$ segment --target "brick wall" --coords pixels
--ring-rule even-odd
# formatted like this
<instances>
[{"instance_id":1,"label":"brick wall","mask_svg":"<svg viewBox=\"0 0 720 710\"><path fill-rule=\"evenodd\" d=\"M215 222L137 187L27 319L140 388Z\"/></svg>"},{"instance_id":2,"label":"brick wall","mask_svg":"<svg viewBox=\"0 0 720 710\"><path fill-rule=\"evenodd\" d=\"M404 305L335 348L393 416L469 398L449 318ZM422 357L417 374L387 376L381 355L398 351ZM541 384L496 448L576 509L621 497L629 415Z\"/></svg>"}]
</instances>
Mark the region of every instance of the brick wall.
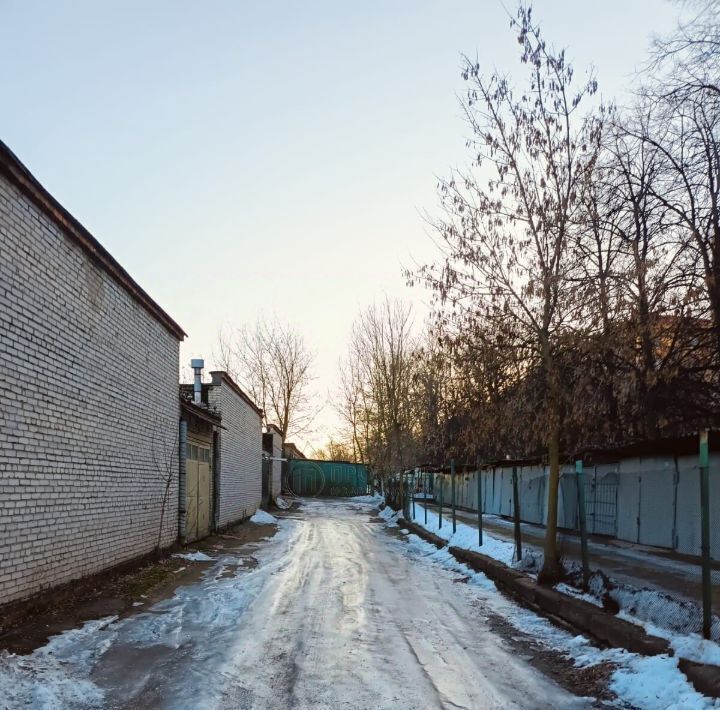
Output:
<instances>
[{"instance_id":1,"label":"brick wall","mask_svg":"<svg viewBox=\"0 0 720 710\"><path fill-rule=\"evenodd\" d=\"M219 529L252 515L260 505L262 489L262 423L260 413L240 395L226 373L212 372L213 383L208 389L208 406L221 414L223 428L220 433L220 458L218 482L216 522Z\"/></svg>"},{"instance_id":2,"label":"brick wall","mask_svg":"<svg viewBox=\"0 0 720 710\"><path fill-rule=\"evenodd\" d=\"M169 546L177 536L178 339L55 224L0 173L0 604L22 598L48 587L92 573L152 551L158 538L164 472L169 465L172 477L161 542Z\"/></svg>"}]
</instances>

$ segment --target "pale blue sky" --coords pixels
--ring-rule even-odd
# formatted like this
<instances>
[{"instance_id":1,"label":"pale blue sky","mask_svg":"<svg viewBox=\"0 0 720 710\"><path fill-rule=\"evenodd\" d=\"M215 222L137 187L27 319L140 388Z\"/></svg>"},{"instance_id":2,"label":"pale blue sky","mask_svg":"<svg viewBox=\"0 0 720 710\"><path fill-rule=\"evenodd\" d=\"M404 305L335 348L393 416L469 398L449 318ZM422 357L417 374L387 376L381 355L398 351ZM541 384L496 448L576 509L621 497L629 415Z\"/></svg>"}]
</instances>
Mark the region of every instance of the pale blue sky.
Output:
<instances>
[{"instance_id":1,"label":"pale blue sky","mask_svg":"<svg viewBox=\"0 0 720 710\"><path fill-rule=\"evenodd\" d=\"M72 212L190 335L181 351L181 361L203 355L211 366L211 352L220 324L250 322L260 310L293 321L318 353L316 390L322 401L335 387L337 366L356 312L385 293L425 301L422 291L405 289L401 267L433 253L420 211L434 209L436 176L466 161L465 128L458 111L460 51L478 55L481 65L519 72L516 45L501 4L493 0L335 0L299 2L70 1L0 0L0 79L3 90L0 136L50 191ZM567 47L578 71L594 63L604 97L621 96L646 53L650 35L672 28L678 8L665 0L536 0L535 11L549 40ZM328 407L319 417L312 441L321 442L334 426L334 416Z\"/></svg>"}]
</instances>

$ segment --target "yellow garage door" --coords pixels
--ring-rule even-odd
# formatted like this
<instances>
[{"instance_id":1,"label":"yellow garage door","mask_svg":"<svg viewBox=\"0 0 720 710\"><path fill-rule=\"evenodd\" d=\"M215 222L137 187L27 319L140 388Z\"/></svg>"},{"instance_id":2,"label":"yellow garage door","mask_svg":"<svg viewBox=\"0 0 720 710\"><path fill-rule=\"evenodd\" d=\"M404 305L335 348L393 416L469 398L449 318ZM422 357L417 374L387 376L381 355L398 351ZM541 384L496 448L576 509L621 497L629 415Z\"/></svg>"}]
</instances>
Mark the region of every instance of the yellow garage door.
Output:
<instances>
[{"instance_id":1,"label":"yellow garage door","mask_svg":"<svg viewBox=\"0 0 720 710\"><path fill-rule=\"evenodd\" d=\"M207 536L210 531L211 485L211 451L208 443L189 439L187 444L186 457L186 538L188 542Z\"/></svg>"}]
</instances>

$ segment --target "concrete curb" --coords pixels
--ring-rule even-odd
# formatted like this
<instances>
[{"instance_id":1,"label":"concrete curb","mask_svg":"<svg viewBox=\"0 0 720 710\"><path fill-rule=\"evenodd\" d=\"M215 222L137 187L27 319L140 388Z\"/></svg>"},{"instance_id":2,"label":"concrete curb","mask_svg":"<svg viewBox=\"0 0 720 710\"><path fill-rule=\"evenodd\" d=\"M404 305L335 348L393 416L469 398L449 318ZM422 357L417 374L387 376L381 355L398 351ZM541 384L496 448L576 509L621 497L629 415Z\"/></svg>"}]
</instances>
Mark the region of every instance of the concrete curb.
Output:
<instances>
[{"instance_id":1,"label":"concrete curb","mask_svg":"<svg viewBox=\"0 0 720 710\"><path fill-rule=\"evenodd\" d=\"M642 627L619 618L592 604L538 584L528 575L485 555L450 545L447 550L458 560L491 578L500 589L510 594L524 605L540 613L566 628L583 633L610 647L623 648L635 653L650 656L665 654L672 656L674 652L665 639L646 633ZM698 692L710 697L720 698L720 667L693 662L680 657L679 668L691 682ZM400 522L412 532L441 550L448 542L413 522L400 518Z\"/></svg>"}]
</instances>

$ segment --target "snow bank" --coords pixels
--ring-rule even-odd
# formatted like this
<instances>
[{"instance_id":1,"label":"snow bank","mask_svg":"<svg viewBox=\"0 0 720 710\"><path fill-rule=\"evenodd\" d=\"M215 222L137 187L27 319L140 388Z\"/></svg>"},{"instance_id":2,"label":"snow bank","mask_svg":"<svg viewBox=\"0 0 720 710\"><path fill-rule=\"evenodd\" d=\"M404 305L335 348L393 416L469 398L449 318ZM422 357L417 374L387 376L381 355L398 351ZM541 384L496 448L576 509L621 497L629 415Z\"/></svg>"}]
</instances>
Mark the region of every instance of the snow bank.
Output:
<instances>
[{"instance_id":1,"label":"snow bank","mask_svg":"<svg viewBox=\"0 0 720 710\"><path fill-rule=\"evenodd\" d=\"M648 633L667 639L676 654L693 661L720 666L720 644L700 637L702 610L698 604L673 597L658 590L636 588L596 574L591 575L589 593L582 592L577 586L562 583L555 586L556 591L581 599L599 607L603 606L603 597L609 596L616 601L620 609L618 616L645 629ZM514 562L514 543L499 539L483 530L483 546L478 546L478 528L457 520L457 531L453 535L451 513L444 511L442 528L438 529L439 515L428 508L426 525L424 509L418 505L414 522L447 541L449 545L481 553L506 564L533 574L542 567L542 554L526 548L521 562ZM720 638L720 620L713 618L713 637ZM573 563L573 575L578 581L581 577L581 566Z\"/></svg>"},{"instance_id":2,"label":"snow bank","mask_svg":"<svg viewBox=\"0 0 720 710\"><path fill-rule=\"evenodd\" d=\"M207 554L200 551L194 551L196 552L184 553L177 553L172 556L192 561L204 562L207 561L212 561L215 559L207 555Z\"/></svg>"},{"instance_id":3,"label":"snow bank","mask_svg":"<svg viewBox=\"0 0 720 710\"><path fill-rule=\"evenodd\" d=\"M596 571L591 575L589 583L589 594L583 594L577 590L578 581L574 581L575 586L557 585L557 590L583 598L595 604L602 605L602 599L608 597L616 602L619 608L618 617L642 627L650 634L667 639L676 654L693 661L720 666L720 644L716 642L720 635L720 620L714 616L712 622L712 641L701 638L702 608L698 603L675 597L660 590L634 587L617 581ZM581 573L580 565L574 565L574 575L579 581Z\"/></svg>"},{"instance_id":4,"label":"snow bank","mask_svg":"<svg viewBox=\"0 0 720 710\"><path fill-rule=\"evenodd\" d=\"M278 519L273 516L265 511L258 509L255 513L250 519L250 522L257 524L275 524Z\"/></svg>"},{"instance_id":5,"label":"snow bank","mask_svg":"<svg viewBox=\"0 0 720 710\"><path fill-rule=\"evenodd\" d=\"M519 605L499 592L493 582L483 573L476 572L454 558L446 547L439 550L416 535L411 534L406 537L411 551L417 554L418 563L437 565L468 578L468 587L482 597L483 606L504 618L519 631L533 637L548 647L562 652L579 667L590 667L603 663L612 663L616 668L610 679L610 688L622 702L646 710L704 710L710 708L720 708L720 702L699 694L678 667L678 657L661 656L645 657L619 649L598 649L584 636L574 636L534 612ZM425 527L422 508L415 521L454 545L483 553L508 564L512 563L513 545L483 533L483 547L478 546L477 529L458 522L456 534L452 534L452 522L443 521L443 526L438 531L438 516L428 509L428 523ZM379 514L391 527L397 527L398 513L387 508ZM705 658L715 658L715 652L706 646L694 648L696 655L705 654Z\"/></svg>"},{"instance_id":6,"label":"snow bank","mask_svg":"<svg viewBox=\"0 0 720 710\"><path fill-rule=\"evenodd\" d=\"M280 496L277 496L275 500L275 504L278 508L282 510L286 510L290 508L292 504Z\"/></svg>"},{"instance_id":7,"label":"snow bank","mask_svg":"<svg viewBox=\"0 0 720 710\"><path fill-rule=\"evenodd\" d=\"M476 527L472 527L458 520L456 526L456 532L453 533L451 513L443 512L442 527L439 527L439 515L430 509L427 510L427 524L425 524L425 511L423 507L417 506L414 523L418 524L434 534L447 541L448 545L472 551L478 552L509 565L513 565L515 548L513 543L494 537L483 530L483 546L479 545L478 531Z\"/></svg>"},{"instance_id":8,"label":"snow bank","mask_svg":"<svg viewBox=\"0 0 720 710\"><path fill-rule=\"evenodd\" d=\"M355 503L364 503L374 505L378 505L384 502L384 496L380 495L380 494L376 492L371 495L357 496L346 499Z\"/></svg>"}]
</instances>

